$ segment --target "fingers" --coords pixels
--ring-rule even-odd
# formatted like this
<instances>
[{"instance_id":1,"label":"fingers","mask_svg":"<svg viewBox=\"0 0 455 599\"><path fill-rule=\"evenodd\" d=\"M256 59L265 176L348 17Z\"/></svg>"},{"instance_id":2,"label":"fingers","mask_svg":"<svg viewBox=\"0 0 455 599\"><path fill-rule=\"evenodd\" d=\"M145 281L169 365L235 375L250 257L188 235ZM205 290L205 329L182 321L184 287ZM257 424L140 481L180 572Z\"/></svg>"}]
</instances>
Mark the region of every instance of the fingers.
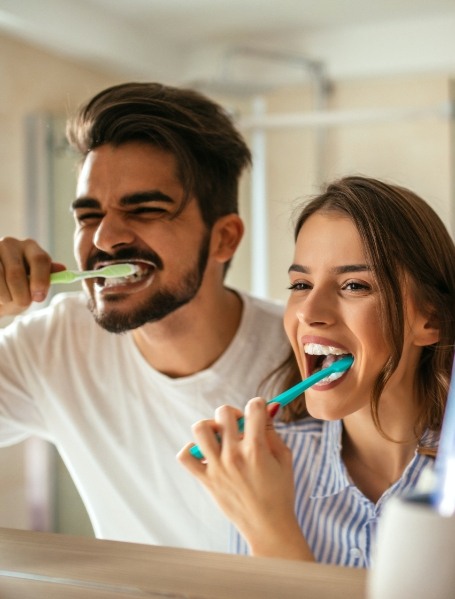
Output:
<instances>
[{"instance_id":1,"label":"fingers","mask_svg":"<svg viewBox=\"0 0 455 599\"><path fill-rule=\"evenodd\" d=\"M270 439L276 437L272 419L280 405L276 404L266 405L263 399L258 397L249 401L246 408L245 421L245 434L239 432L239 420L242 416L242 412L238 409L230 406L222 406L216 409L214 420L202 420L194 424L192 429L195 440L205 458L205 462L212 461L221 457L231 456L239 452L239 444L245 436L247 441L243 444L261 447L268 444ZM192 444L179 451L178 460L187 465L193 460L201 460L184 449Z\"/></svg>"},{"instance_id":2,"label":"fingers","mask_svg":"<svg viewBox=\"0 0 455 599\"><path fill-rule=\"evenodd\" d=\"M222 406L215 411L215 418L212 420L202 420L195 423L192 427L193 436L200 450L204 457L202 460L192 454L189 449L196 443L190 443L184 446L177 455L177 459L195 475L202 474L205 470L204 466L209 462L213 464L221 458L222 444L226 454L232 448L236 441L238 442L242 436L239 432L238 423L238 419L242 416L242 412L238 409L228 406Z\"/></svg>"},{"instance_id":3,"label":"fingers","mask_svg":"<svg viewBox=\"0 0 455 599\"><path fill-rule=\"evenodd\" d=\"M289 462L290 451L276 431L274 425L273 418L277 413L281 406L277 403L267 404L260 398L255 398L249 401L245 410L245 430L244 443L251 448L253 448L258 456L264 457L271 454L279 463L284 464Z\"/></svg>"},{"instance_id":4,"label":"fingers","mask_svg":"<svg viewBox=\"0 0 455 599\"><path fill-rule=\"evenodd\" d=\"M218 426L218 430L221 443L224 454L229 454L236 451L239 443L243 437L243 433L239 432L239 426L238 421L243 415L241 410L225 405L216 409L215 414L215 420Z\"/></svg>"},{"instance_id":5,"label":"fingers","mask_svg":"<svg viewBox=\"0 0 455 599\"><path fill-rule=\"evenodd\" d=\"M0 240L0 309L2 314L17 314L23 311L34 301L40 302L46 298L49 287L49 276L53 265L50 257L34 240L19 240L7 237ZM56 265L57 270L61 265Z\"/></svg>"},{"instance_id":6,"label":"fingers","mask_svg":"<svg viewBox=\"0 0 455 599\"><path fill-rule=\"evenodd\" d=\"M179 462L186 468L197 478L201 478L205 471L205 460L200 460L196 458L190 453L190 449L195 445L191 442L185 445L178 453L176 457Z\"/></svg>"}]
</instances>

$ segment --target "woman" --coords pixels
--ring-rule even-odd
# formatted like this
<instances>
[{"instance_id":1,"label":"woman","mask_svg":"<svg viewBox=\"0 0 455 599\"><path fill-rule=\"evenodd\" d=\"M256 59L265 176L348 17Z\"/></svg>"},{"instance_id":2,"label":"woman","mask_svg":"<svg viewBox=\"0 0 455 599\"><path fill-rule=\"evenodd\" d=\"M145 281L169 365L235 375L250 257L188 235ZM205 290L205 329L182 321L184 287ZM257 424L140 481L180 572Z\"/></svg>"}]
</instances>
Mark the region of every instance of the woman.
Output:
<instances>
[{"instance_id":1,"label":"woman","mask_svg":"<svg viewBox=\"0 0 455 599\"><path fill-rule=\"evenodd\" d=\"M261 398L252 399L246 406L244 436L239 435L237 427L238 410L225 406L218 409L214 421L200 421L192 431L206 458L203 462L191 456L186 446L179 454L180 461L202 482L237 529L236 551L254 555L310 560L341 565L368 566L378 518L390 496L407 494L416 487L425 468L433 462L444 412L454 351L455 329L455 244L437 215L423 200L409 190L367 178L350 176L328 186L326 192L310 201L302 210L295 226L295 257L289 269L290 294L285 315L285 328L303 379L343 354L353 354L354 365L336 381L322 382L306 391L305 396L285 409L284 422L271 426L276 404L266 405Z\"/></svg>"}]
</instances>

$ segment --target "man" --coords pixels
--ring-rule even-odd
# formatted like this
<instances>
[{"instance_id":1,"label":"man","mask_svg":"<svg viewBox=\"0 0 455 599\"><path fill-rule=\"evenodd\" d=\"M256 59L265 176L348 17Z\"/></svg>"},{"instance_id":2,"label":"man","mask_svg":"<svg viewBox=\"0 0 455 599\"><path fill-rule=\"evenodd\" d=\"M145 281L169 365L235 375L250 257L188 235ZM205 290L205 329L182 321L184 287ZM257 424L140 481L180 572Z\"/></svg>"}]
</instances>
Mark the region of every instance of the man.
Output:
<instances>
[{"instance_id":1,"label":"man","mask_svg":"<svg viewBox=\"0 0 455 599\"><path fill-rule=\"evenodd\" d=\"M228 526L204 491L176 461L175 454L190 437L192 422L212 416L215 407L227 402L242 408L264 379L287 355L288 348L281 322L281 308L226 287L223 278L244 232L237 205L238 177L251 160L249 150L221 107L193 91L145 83L128 83L104 90L87 103L68 125L68 139L82 156L73 210L75 221L74 251L80 269L97 269L107 264L129 262L139 267L137 275L111 280L96 278L83 282L84 293L58 294L49 306L16 319L0 336L0 443L6 445L36 434L55 444L76 483L98 537L129 541L223 551L228 549ZM0 243L0 298L2 315L20 314L34 301L43 301L48 293L50 272L63 269L33 241L7 238Z\"/></svg>"}]
</instances>

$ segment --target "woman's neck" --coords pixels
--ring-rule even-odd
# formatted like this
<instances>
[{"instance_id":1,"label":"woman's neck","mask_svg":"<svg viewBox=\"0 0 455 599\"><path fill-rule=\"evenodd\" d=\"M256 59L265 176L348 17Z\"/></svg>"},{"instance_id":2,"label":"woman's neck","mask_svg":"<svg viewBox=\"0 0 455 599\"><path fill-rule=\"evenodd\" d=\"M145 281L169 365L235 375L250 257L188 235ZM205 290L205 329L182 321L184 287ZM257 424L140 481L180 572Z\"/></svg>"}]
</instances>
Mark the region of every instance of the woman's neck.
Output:
<instances>
[{"instance_id":1,"label":"woman's neck","mask_svg":"<svg viewBox=\"0 0 455 599\"><path fill-rule=\"evenodd\" d=\"M401 414L393 421L393 425L388 426L384 418L383 435L376 427L370 414L366 415L358 412L349 416L343 421L342 458L354 483L370 501L376 502L388 488L400 479L405 469L415 454L418 442L414 432L414 424L416 420L416 412L413 408L409 410L402 409Z\"/></svg>"}]
</instances>

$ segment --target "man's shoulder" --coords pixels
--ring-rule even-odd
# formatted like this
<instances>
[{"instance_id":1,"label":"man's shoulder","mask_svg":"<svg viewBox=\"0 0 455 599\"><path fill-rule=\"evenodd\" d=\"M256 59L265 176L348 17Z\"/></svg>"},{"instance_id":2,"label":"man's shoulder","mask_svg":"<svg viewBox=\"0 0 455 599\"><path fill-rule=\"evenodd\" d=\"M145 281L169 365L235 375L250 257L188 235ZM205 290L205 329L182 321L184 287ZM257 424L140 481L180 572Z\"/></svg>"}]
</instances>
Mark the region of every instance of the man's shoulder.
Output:
<instances>
[{"instance_id":1,"label":"man's shoulder","mask_svg":"<svg viewBox=\"0 0 455 599\"><path fill-rule=\"evenodd\" d=\"M276 300L260 298L245 292L239 292L244 304L246 311L253 313L260 313L265 316L269 316L271 319L282 320L285 306L283 302Z\"/></svg>"}]
</instances>

